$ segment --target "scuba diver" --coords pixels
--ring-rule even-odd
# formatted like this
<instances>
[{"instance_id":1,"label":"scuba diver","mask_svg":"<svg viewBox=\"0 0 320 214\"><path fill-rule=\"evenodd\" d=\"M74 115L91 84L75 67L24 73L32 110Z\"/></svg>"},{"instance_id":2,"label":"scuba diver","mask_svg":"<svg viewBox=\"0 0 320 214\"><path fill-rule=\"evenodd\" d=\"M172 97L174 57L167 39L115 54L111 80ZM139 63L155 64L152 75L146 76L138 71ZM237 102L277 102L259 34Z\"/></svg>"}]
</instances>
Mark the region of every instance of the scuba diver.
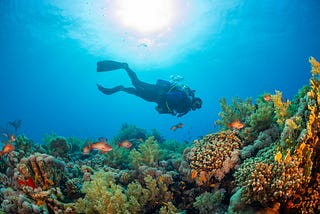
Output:
<instances>
[{"instance_id":1,"label":"scuba diver","mask_svg":"<svg viewBox=\"0 0 320 214\"><path fill-rule=\"evenodd\" d=\"M147 101L157 103L156 110L161 114L171 114L175 116L180 117L186 114L191 110L200 109L202 104L202 100L195 96L195 90L192 90L187 86L174 83L164 80L158 79L156 84L150 84L139 80L135 72L129 68L128 64L109 60L105 60L97 62L97 72L101 72L110 71L118 69L125 69L127 73L131 80L133 87L125 87L121 85L111 88L105 88L98 84L97 85L98 89L104 94L109 95L121 91L131 94L135 95Z\"/></svg>"}]
</instances>

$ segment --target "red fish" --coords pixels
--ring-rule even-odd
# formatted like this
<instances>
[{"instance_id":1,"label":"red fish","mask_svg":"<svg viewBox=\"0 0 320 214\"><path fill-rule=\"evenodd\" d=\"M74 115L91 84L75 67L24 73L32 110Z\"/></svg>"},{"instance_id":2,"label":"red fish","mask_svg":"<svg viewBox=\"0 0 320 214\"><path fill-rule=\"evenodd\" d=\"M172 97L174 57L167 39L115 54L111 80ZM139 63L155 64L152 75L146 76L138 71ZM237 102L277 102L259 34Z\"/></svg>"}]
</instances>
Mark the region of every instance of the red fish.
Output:
<instances>
[{"instance_id":1,"label":"red fish","mask_svg":"<svg viewBox=\"0 0 320 214\"><path fill-rule=\"evenodd\" d=\"M103 141L99 141L101 142L98 142L91 144L90 145L83 148L83 154L87 154L93 149L100 150L103 155L104 153L112 150L112 147L107 144L107 142Z\"/></svg>"},{"instance_id":2,"label":"red fish","mask_svg":"<svg viewBox=\"0 0 320 214\"><path fill-rule=\"evenodd\" d=\"M233 121L233 122L229 124L229 128L234 128L239 130L244 127L244 123L243 125L239 120L237 120Z\"/></svg>"},{"instance_id":3,"label":"red fish","mask_svg":"<svg viewBox=\"0 0 320 214\"><path fill-rule=\"evenodd\" d=\"M177 124L172 126L170 129L171 131L175 131L179 128L181 128L185 125L184 124L180 122L180 123Z\"/></svg>"},{"instance_id":4,"label":"red fish","mask_svg":"<svg viewBox=\"0 0 320 214\"><path fill-rule=\"evenodd\" d=\"M127 140L123 140L122 142L118 143L118 147L123 147L127 149L131 148L132 144L131 142Z\"/></svg>"},{"instance_id":5,"label":"red fish","mask_svg":"<svg viewBox=\"0 0 320 214\"><path fill-rule=\"evenodd\" d=\"M269 101L271 100L271 95L269 94L265 94L264 96L264 100L268 102Z\"/></svg>"},{"instance_id":6,"label":"red fish","mask_svg":"<svg viewBox=\"0 0 320 214\"><path fill-rule=\"evenodd\" d=\"M4 154L12 152L15 148L12 144L8 143L2 148L2 151L0 151L0 156L3 156Z\"/></svg>"}]
</instances>

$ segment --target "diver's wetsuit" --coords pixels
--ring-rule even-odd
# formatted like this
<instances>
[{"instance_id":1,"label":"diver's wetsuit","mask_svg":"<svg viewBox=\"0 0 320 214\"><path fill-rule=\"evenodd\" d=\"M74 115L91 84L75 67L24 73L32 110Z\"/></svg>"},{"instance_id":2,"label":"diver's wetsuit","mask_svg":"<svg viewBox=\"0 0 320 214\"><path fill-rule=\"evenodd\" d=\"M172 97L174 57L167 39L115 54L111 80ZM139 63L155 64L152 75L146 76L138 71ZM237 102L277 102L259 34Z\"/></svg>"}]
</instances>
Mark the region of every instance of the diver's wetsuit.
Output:
<instances>
[{"instance_id":1,"label":"diver's wetsuit","mask_svg":"<svg viewBox=\"0 0 320 214\"><path fill-rule=\"evenodd\" d=\"M154 102L158 103L163 97L166 92L170 89L170 86L151 84L140 81L134 71L133 71L129 68L125 68L126 71L129 76L134 87L125 87L121 89L121 90L126 92L130 94L133 94L145 100L150 102Z\"/></svg>"},{"instance_id":2,"label":"diver's wetsuit","mask_svg":"<svg viewBox=\"0 0 320 214\"><path fill-rule=\"evenodd\" d=\"M158 105L155 109L161 114L171 114L176 115L177 113L179 117L184 115L190 111L191 109L193 95L187 94L181 87L174 85L170 84L170 82L162 80L158 80L156 84L150 84L139 80L135 72L131 70L128 66L122 68L126 70L127 73L131 80L133 87L125 87L121 85L115 87L110 89L98 85L98 89L102 92L108 95L121 91L131 94L135 95L147 101L157 103Z\"/></svg>"}]
</instances>

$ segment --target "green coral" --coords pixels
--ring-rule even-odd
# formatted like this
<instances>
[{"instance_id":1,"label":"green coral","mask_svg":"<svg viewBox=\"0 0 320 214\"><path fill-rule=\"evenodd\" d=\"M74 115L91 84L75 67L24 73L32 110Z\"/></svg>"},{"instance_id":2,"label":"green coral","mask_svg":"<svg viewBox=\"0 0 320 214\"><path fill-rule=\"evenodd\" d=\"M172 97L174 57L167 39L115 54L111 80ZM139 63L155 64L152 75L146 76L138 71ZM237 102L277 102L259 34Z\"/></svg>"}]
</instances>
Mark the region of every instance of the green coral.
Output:
<instances>
[{"instance_id":1,"label":"green coral","mask_svg":"<svg viewBox=\"0 0 320 214\"><path fill-rule=\"evenodd\" d=\"M145 143L140 144L137 150L133 149L130 153L130 157L131 165L135 168L137 168L142 165L153 166L157 166L158 164L160 152L158 143L157 142L154 138L155 137L151 136L145 142Z\"/></svg>"},{"instance_id":2,"label":"green coral","mask_svg":"<svg viewBox=\"0 0 320 214\"><path fill-rule=\"evenodd\" d=\"M47 144L49 150L49 154L50 154L56 157L61 157L66 158L68 157L68 153L71 147L69 143L67 142L66 138L62 137L56 137L52 139L51 140L48 145Z\"/></svg>"},{"instance_id":3,"label":"green coral","mask_svg":"<svg viewBox=\"0 0 320 214\"><path fill-rule=\"evenodd\" d=\"M130 210L126 195L122 191L122 187L115 184L115 180L112 174L113 173L105 172L102 169L94 174L90 182L85 182L83 185L82 191L86 194L84 199L80 199L76 202L75 206L77 210L80 210L85 213L98 213L102 214L107 212L111 214L117 214L130 213L129 210Z\"/></svg>"},{"instance_id":4,"label":"green coral","mask_svg":"<svg viewBox=\"0 0 320 214\"><path fill-rule=\"evenodd\" d=\"M164 155L165 155L164 159L172 158L172 157L177 155L178 154L182 154L185 149L189 146L190 146L190 144L184 143L172 139L164 141L161 145L160 143L160 145Z\"/></svg>"},{"instance_id":5,"label":"green coral","mask_svg":"<svg viewBox=\"0 0 320 214\"><path fill-rule=\"evenodd\" d=\"M250 115L248 119L248 122L251 127L257 132L268 129L271 125L273 121L274 111L273 107L271 102L267 102L262 99L264 98L259 97L256 102L256 108L255 112Z\"/></svg>"},{"instance_id":6,"label":"green coral","mask_svg":"<svg viewBox=\"0 0 320 214\"><path fill-rule=\"evenodd\" d=\"M122 125L120 130L117 135L113 137L113 141L116 142L121 142L125 140L129 140L135 142L134 140L137 139L141 138L141 136L146 136L146 132L144 129L138 128L134 125L125 123L125 124Z\"/></svg>"},{"instance_id":7,"label":"green coral","mask_svg":"<svg viewBox=\"0 0 320 214\"><path fill-rule=\"evenodd\" d=\"M225 196L225 190L221 189L222 190L215 191L214 193L206 192L202 193L201 195L196 197L196 201L193 204L194 207L198 209L200 214L215 213L217 212L221 203Z\"/></svg>"},{"instance_id":8,"label":"green coral","mask_svg":"<svg viewBox=\"0 0 320 214\"><path fill-rule=\"evenodd\" d=\"M307 95L308 91L310 91L310 86L308 85L304 85L306 86L303 86L293 98L288 108L288 113L291 117L292 116L295 114L299 107L300 101L302 99Z\"/></svg>"},{"instance_id":9,"label":"green coral","mask_svg":"<svg viewBox=\"0 0 320 214\"><path fill-rule=\"evenodd\" d=\"M104 160L104 164L105 164L111 167L119 169L125 169L127 168L129 164L130 150L125 148L119 147L116 145L115 144L111 144L113 148L112 150L105 154L106 158Z\"/></svg>"},{"instance_id":10,"label":"green coral","mask_svg":"<svg viewBox=\"0 0 320 214\"><path fill-rule=\"evenodd\" d=\"M162 206L159 213L162 214L177 214L182 213L172 204L174 203L170 202L166 204L167 205Z\"/></svg>"},{"instance_id":11,"label":"green coral","mask_svg":"<svg viewBox=\"0 0 320 214\"><path fill-rule=\"evenodd\" d=\"M232 99L232 103L233 104L229 105L228 104L225 97L219 100L220 105L222 110L219 114L221 120L217 120L216 124L220 125L221 129L224 130L228 129L230 123L237 120L244 122L252 113L252 112L255 108L253 104L252 103L252 98L248 98L244 101L239 97L235 97L233 98Z\"/></svg>"},{"instance_id":12,"label":"green coral","mask_svg":"<svg viewBox=\"0 0 320 214\"><path fill-rule=\"evenodd\" d=\"M19 135L16 139L15 143L15 147L17 150L21 150L25 152L27 154L31 153L32 151L33 141L29 139L25 136L23 135Z\"/></svg>"},{"instance_id":13,"label":"green coral","mask_svg":"<svg viewBox=\"0 0 320 214\"><path fill-rule=\"evenodd\" d=\"M132 182L125 188L117 184L113 174L110 172L106 172L102 170L98 170L92 177L91 181L84 183L82 190L85 194L85 197L78 200L75 204L75 208L85 213L98 213L119 214L139 213L152 210L160 204L167 204L171 199L171 193L165 183L164 183L153 178L149 175L145 177L143 186L136 181Z\"/></svg>"}]
</instances>

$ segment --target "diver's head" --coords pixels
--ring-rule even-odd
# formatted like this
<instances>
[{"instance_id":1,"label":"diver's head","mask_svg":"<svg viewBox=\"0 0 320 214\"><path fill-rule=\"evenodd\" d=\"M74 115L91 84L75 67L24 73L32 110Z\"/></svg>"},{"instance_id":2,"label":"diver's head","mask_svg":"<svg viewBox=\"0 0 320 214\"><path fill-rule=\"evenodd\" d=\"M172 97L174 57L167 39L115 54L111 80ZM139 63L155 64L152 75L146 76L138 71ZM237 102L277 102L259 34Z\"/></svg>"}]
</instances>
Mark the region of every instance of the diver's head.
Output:
<instances>
[{"instance_id":1,"label":"diver's head","mask_svg":"<svg viewBox=\"0 0 320 214\"><path fill-rule=\"evenodd\" d=\"M191 107L192 109L193 110L200 109L202 105L202 100L200 98L196 97L194 98L193 98Z\"/></svg>"}]
</instances>

